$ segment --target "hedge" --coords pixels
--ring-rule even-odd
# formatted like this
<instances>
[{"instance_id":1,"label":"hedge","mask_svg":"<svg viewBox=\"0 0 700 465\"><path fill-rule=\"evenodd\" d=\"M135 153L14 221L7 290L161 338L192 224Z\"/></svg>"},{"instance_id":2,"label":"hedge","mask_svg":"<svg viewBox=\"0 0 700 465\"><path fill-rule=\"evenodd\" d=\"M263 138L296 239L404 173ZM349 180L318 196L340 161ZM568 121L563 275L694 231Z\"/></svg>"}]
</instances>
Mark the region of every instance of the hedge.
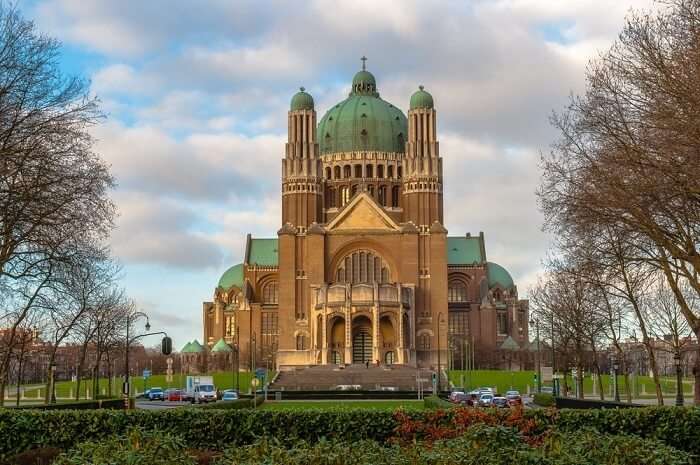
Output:
<instances>
[{"instance_id":1,"label":"hedge","mask_svg":"<svg viewBox=\"0 0 700 465\"><path fill-rule=\"evenodd\" d=\"M427 409L449 409L457 407L459 405L450 402L441 398L437 396L429 396L424 398L424 407Z\"/></svg>"},{"instance_id":2,"label":"hedge","mask_svg":"<svg viewBox=\"0 0 700 465\"><path fill-rule=\"evenodd\" d=\"M189 447L222 450L230 446L251 444L263 437L275 438L286 444L292 444L300 440L316 441L323 438L353 442L369 439L382 442L393 436L398 421L392 412L359 410L319 411L266 411L183 408L157 411L145 410L122 411L108 410L54 410L47 411L0 409L0 459L35 447L50 446L66 449L86 440L98 440L124 434L134 427L171 433L182 438ZM587 427L606 434L631 434L646 438L657 439L668 445L700 457L700 408L649 407L637 409L583 410L531 410L524 413L543 429L551 425L562 432L575 432ZM435 413L431 411L408 411L403 414L419 420ZM452 422L451 415L459 414L461 409L445 410L444 422ZM493 411L492 416L505 413Z\"/></svg>"},{"instance_id":3,"label":"hedge","mask_svg":"<svg viewBox=\"0 0 700 465\"><path fill-rule=\"evenodd\" d=\"M200 405L199 408L206 409L232 410L247 409L252 409L259 406L265 402L265 395L258 395L254 404L252 397L248 398L240 398L234 401L219 401L209 404Z\"/></svg>"},{"instance_id":4,"label":"hedge","mask_svg":"<svg viewBox=\"0 0 700 465\"><path fill-rule=\"evenodd\" d=\"M533 399L533 403L540 406L545 407L555 406L555 399L553 395L548 393L535 393Z\"/></svg>"}]
</instances>

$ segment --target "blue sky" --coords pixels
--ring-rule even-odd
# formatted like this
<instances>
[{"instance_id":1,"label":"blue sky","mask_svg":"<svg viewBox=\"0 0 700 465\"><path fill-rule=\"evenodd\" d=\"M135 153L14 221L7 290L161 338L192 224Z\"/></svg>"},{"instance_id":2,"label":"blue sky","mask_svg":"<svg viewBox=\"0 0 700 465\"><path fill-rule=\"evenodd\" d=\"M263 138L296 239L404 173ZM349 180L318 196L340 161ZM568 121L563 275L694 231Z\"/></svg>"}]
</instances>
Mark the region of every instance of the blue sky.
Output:
<instances>
[{"instance_id":1,"label":"blue sky","mask_svg":"<svg viewBox=\"0 0 700 465\"><path fill-rule=\"evenodd\" d=\"M153 326L172 333L176 347L201 336L201 303L211 299L219 274L242 258L246 232L259 237L274 237L280 224L279 175L286 134L286 113L290 98L302 84L314 97L319 115L346 95L362 55L368 56L368 69L376 75L381 96L405 111L410 94L422 83L434 96L438 113L439 138L445 165L445 217L450 234L486 232L487 257L511 270L522 296L537 278L547 246L534 196L539 174L537 164L540 151L546 151L556 136L548 124L548 115L565 105L570 94L583 90L585 64L614 40L630 7L650 8L648 0L479 0L460 2L354 0L346 2L315 0L304 2L130 0L20 0L19 7L41 30L63 42L62 69L90 79L93 92L100 97L108 119L93 131L99 152L110 163L119 185L113 194L120 211L111 246L124 266L126 290L152 318Z\"/></svg>"}]
</instances>

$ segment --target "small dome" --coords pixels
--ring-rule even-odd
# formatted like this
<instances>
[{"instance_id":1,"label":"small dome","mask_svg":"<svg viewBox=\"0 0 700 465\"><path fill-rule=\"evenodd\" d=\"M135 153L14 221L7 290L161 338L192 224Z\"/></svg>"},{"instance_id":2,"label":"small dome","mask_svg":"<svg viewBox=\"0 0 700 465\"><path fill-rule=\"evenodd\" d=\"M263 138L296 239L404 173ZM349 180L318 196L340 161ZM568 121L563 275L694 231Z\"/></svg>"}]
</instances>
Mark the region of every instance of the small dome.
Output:
<instances>
[{"instance_id":1,"label":"small dome","mask_svg":"<svg viewBox=\"0 0 700 465\"><path fill-rule=\"evenodd\" d=\"M424 90L424 87L421 85L418 90L411 96L410 101L410 110L422 108L428 109L432 109L434 106L433 98L431 94Z\"/></svg>"},{"instance_id":2,"label":"small dome","mask_svg":"<svg viewBox=\"0 0 700 465\"><path fill-rule=\"evenodd\" d=\"M238 287L239 289L243 289L244 277L244 273L243 264L238 264L231 267L223 273L218 283L218 287L227 290L234 286Z\"/></svg>"},{"instance_id":3,"label":"small dome","mask_svg":"<svg viewBox=\"0 0 700 465\"><path fill-rule=\"evenodd\" d=\"M506 289L510 289L514 287L514 283L512 278L508 271L501 266L497 264L492 262L488 262L487 265L488 278L489 290L497 285L499 285Z\"/></svg>"},{"instance_id":4,"label":"small dome","mask_svg":"<svg viewBox=\"0 0 700 465\"><path fill-rule=\"evenodd\" d=\"M379 95L376 91L376 80L372 73L363 69L355 74L353 78L352 85L352 94L368 95L379 96Z\"/></svg>"},{"instance_id":5,"label":"small dome","mask_svg":"<svg viewBox=\"0 0 700 465\"><path fill-rule=\"evenodd\" d=\"M220 353L218 352L232 352L233 350L225 341L222 337L213 347L210 352Z\"/></svg>"},{"instance_id":6,"label":"small dome","mask_svg":"<svg viewBox=\"0 0 700 465\"><path fill-rule=\"evenodd\" d=\"M306 92L304 87L301 87L299 92L294 95L291 100L290 111L305 110L314 110L314 101L312 96Z\"/></svg>"}]
</instances>

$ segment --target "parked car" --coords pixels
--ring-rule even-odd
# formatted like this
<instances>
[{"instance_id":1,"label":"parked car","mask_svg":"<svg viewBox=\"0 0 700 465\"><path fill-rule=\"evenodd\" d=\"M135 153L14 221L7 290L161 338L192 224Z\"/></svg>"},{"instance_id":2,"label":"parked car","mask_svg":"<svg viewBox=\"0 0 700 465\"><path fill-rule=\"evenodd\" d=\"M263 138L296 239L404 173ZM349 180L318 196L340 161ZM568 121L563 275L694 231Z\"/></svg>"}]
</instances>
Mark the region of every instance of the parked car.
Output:
<instances>
[{"instance_id":1,"label":"parked car","mask_svg":"<svg viewBox=\"0 0 700 465\"><path fill-rule=\"evenodd\" d=\"M502 396L496 396L494 397L493 397L491 402L492 406L499 408L508 408L509 404L507 398Z\"/></svg>"},{"instance_id":2,"label":"parked car","mask_svg":"<svg viewBox=\"0 0 700 465\"><path fill-rule=\"evenodd\" d=\"M449 396L448 399L449 401L453 401L455 398L460 397L465 395L465 393L461 391L452 391Z\"/></svg>"},{"instance_id":3,"label":"parked car","mask_svg":"<svg viewBox=\"0 0 700 465\"><path fill-rule=\"evenodd\" d=\"M517 394L508 394L507 392L506 397L509 406L513 407L522 405L522 398L519 393Z\"/></svg>"},{"instance_id":4,"label":"parked car","mask_svg":"<svg viewBox=\"0 0 700 465\"><path fill-rule=\"evenodd\" d=\"M494 397L493 394L489 393L483 393L479 398L479 406L486 407L491 406Z\"/></svg>"},{"instance_id":5,"label":"parked car","mask_svg":"<svg viewBox=\"0 0 700 465\"><path fill-rule=\"evenodd\" d=\"M224 401L231 401L238 400L239 398L238 393L234 390L227 390L223 392L221 400Z\"/></svg>"},{"instance_id":6,"label":"parked car","mask_svg":"<svg viewBox=\"0 0 700 465\"><path fill-rule=\"evenodd\" d=\"M183 400L182 395L182 391L178 389L167 389L165 392L165 400L170 401L181 401Z\"/></svg>"},{"instance_id":7,"label":"parked car","mask_svg":"<svg viewBox=\"0 0 700 465\"><path fill-rule=\"evenodd\" d=\"M148 392L148 397L149 401L158 400L164 401L164 391L159 387L153 387L155 388L151 388Z\"/></svg>"},{"instance_id":8,"label":"parked car","mask_svg":"<svg viewBox=\"0 0 700 465\"><path fill-rule=\"evenodd\" d=\"M478 390L480 395L483 394L488 394L495 395L495 393L493 389L489 387L479 387Z\"/></svg>"},{"instance_id":9,"label":"parked car","mask_svg":"<svg viewBox=\"0 0 700 465\"><path fill-rule=\"evenodd\" d=\"M519 391L515 390L510 390L505 393L506 397L510 395L520 395Z\"/></svg>"}]
</instances>

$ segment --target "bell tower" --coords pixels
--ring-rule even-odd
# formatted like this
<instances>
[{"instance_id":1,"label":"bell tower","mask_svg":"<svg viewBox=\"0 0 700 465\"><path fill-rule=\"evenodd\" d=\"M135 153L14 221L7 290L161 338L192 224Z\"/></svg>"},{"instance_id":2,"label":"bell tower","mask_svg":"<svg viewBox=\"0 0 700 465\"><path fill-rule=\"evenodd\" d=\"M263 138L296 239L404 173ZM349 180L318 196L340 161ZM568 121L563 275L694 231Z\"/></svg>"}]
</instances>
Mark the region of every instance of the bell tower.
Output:
<instances>
[{"instance_id":1,"label":"bell tower","mask_svg":"<svg viewBox=\"0 0 700 465\"><path fill-rule=\"evenodd\" d=\"M323 204L322 169L317 140L316 117L313 98L302 87L298 93L293 96L288 114L288 138L285 157L282 161L282 225L290 224L301 232L306 230L313 222L320 222Z\"/></svg>"},{"instance_id":2,"label":"bell tower","mask_svg":"<svg viewBox=\"0 0 700 465\"><path fill-rule=\"evenodd\" d=\"M436 135L436 112L434 108L432 96L420 86L418 91L411 96L408 114L408 139L406 145L406 155L404 163L403 201L404 221L412 221L421 231L425 231L436 221L443 224L442 159L439 154L439 146Z\"/></svg>"}]
</instances>

